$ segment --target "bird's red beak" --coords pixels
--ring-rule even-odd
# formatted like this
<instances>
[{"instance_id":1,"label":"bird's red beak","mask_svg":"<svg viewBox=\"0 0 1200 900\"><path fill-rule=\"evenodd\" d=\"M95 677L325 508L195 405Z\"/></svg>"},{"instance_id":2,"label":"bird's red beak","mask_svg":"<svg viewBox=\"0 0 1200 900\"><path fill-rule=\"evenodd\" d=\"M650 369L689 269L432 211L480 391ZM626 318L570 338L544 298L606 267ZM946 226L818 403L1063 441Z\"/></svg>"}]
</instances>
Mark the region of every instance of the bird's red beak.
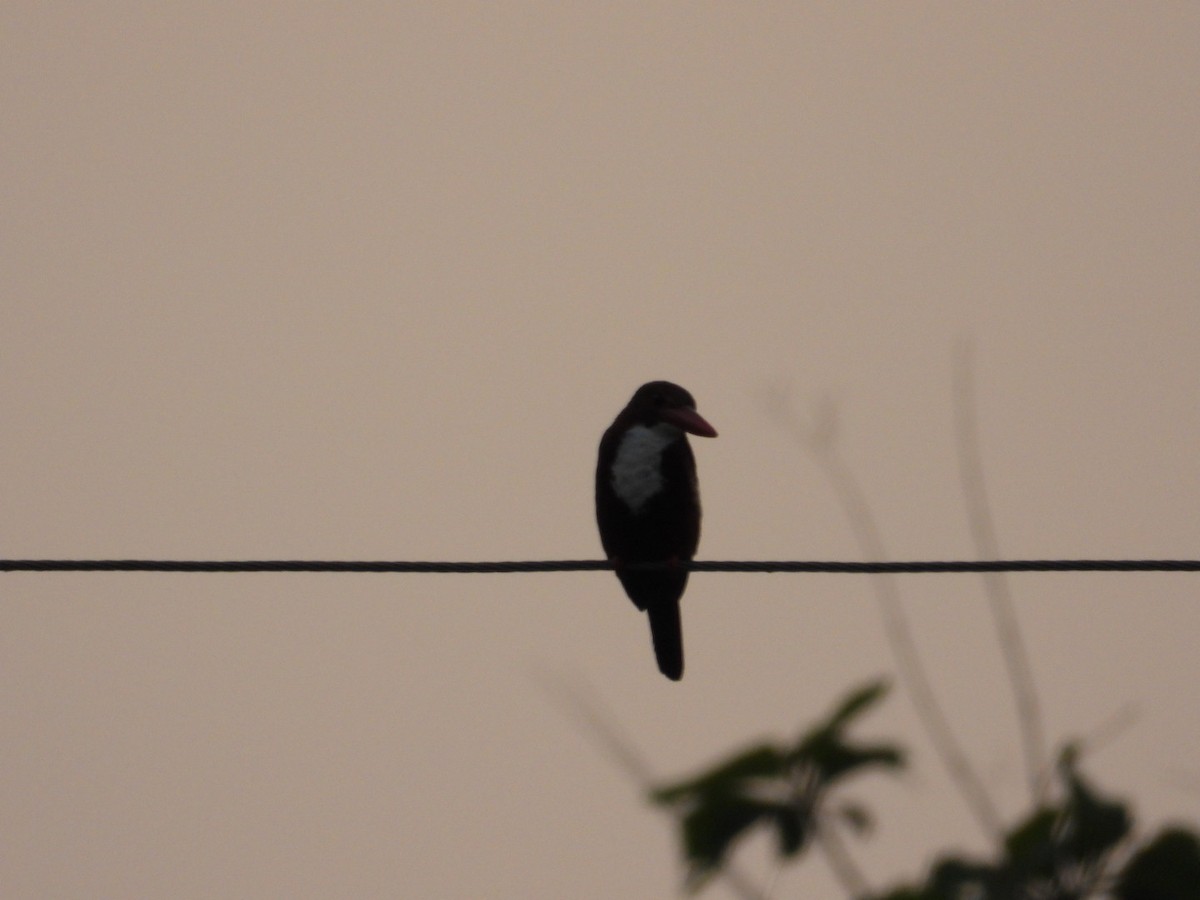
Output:
<instances>
[{"instance_id":1,"label":"bird's red beak","mask_svg":"<svg viewBox=\"0 0 1200 900\"><path fill-rule=\"evenodd\" d=\"M693 409L686 407L678 407L659 411L661 418L671 424L693 435L713 438L717 437L717 432L710 424Z\"/></svg>"}]
</instances>

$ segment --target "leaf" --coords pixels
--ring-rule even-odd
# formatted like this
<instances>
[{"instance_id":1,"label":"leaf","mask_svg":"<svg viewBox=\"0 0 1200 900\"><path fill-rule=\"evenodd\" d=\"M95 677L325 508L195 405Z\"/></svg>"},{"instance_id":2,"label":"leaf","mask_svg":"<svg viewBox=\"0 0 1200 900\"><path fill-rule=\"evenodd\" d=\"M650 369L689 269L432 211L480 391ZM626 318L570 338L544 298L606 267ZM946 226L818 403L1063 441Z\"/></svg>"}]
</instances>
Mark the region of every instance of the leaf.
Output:
<instances>
[{"instance_id":1,"label":"leaf","mask_svg":"<svg viewBox=\"0 0 1200 900\"><path fill-rule=\"evenodd\" d=\"M869 683L850 693L835 710L824 727L829 730L840 730L847 726L852 719L862 714L868 708L878 702L886 694L890 687L889 683L883 678Z\"/></svg>"},{"instance_id":2,"label":"leaf","mask_svg":"<svg viewBox=\"0 0 1200 900\"><path fill-rule=\"evenodd\" d=\"M690 800L703 795L739 792L744 782L753 779L782 779L785 774L786 757L783 752L771 745L765 743L750 748L694 778L653 789L650 794L651 800L660 805L671 805Z\"/></svg>"},{"instance_id":3,"label":"leaf","mask_svg":"<svg viewBox=\"0 0 1200 900\"><path fill-rule=\"evenodd\" d=\"M1194 900L1200 892L1200 842L1195 834L1177 827L1165 829L1150 843L1143 847L1128 863L1119 878L1114 896L1121 900Z\"/></svg>"},{"instance_id":4,"label":"leaf","mask_svg":"<svg viewBox=\"0 0 1200 900\"><path fill-rule=\"evenodd\" d=\"M813 770L822 786L826 787L856 770L866 767L879 767L889 769L900 769L904 763L904 753L894 744L851 744L828 732L819 732L811 735L793 751L790 761L793 766L808 766Z\"/></svg>"},{"instance_id":5,"label":"leaf","mask_svg":"<svg viewBox=\"0 0 1200 900\"><path fill-rule=\"evenodd\" d=\"M814 822L810 815L794 806L784 805L777 808L775 816L775 823L779 853L782 857L786 858L796 855L806 846L812 833Z\"/></svg>"},{"instance_id":6,"label":"leaf","mask_svg":"<svg viewBox=\"0 0 1200 900\"><path fill-rule=\"evenodd\" d=\"M901 768L904 761L903 753L895 744L855 744L848 742L843 733L852 720L881 698L887 691L886 681L876 681L852 692L835 709L828 720L809 730L796 745L789 757L790 765L808 767L814 772L820 786L824 788L852 771L867 766L878 766L891 769Z\"/></svg>"},{"instance_id":7,"label":"leaf","mask_svg":"<svg viewBox=\"0 0 1200 900\"><path fill-rule=\"evenodd\" d=\"M860 900L960 900L965 897L974 900L1012 900L1034 896L1021 893L1008 872L986 864L955 857L949 857L941 860L934 865L925 884L918 886L910 885L894 888L885 894L860 898Z\"/></svg>"},{"instance_id":8,"label":"leaf","mask_svg":"<svg viewBox=\"0 0 1200 900\"><path fill-rule=\"evenodd\" d=\"M1013 890L1013 883L1009 874L986 864L975 863L959 859L948 859L938 864L932 873L926 891L929 898L954 898L977 897L989 900L1022 896Z\"/></svg>"},{"instance_id":9,"label":"leaf","mask_svg":"<svg viewBox=\"0 0 1200 900\"><path fill-rule=\"evenodd\" d=\"M658 788L651 792L651 800L660 805L684 808L681 835L684 856L689 865L689 884L697 884L719 867L732 845L747 830L764 821L779 825L781 847L792 848L797 838L803 843L807 829L796 811L776 800L762 797L764 784L769 795L772 785L778 785L781 797L786 783L785 754L769 744L759 744L748 749L695 778Z\"/></svg>"},{"instance_id":10,"label":"leaf","mask_svg":"<svg viewBox=\"0 0 1200 900\"><path fill-rule=\"evenodd\" d=\"M1128 834L1131 826L1131 820L1125 804L1102 797L1093 790L1071 766L1064 775L1070 789L1067 803L1068 827L1063 842L1064 848L1073 856L1082 860L1092 860L1108 852Z\"/></svg>"},{"instance_id":11,"label":"leaf","mask_svg":"<svg viewBox=\"0 0 1200 900\"><path fill-rule=\"evenodd\" d=\"M1004 842L1006 857L1004 866L1016 879L1026 880L1032 877L1047 877L1053 874L1057 855L1055 836L1055 826L1061 819L1062 811L1054 807L1041 807L1035 811L1007 835Z\"/></svg>"},{"instance_id":12,"label":"leaf","mask_svg":"<svg viewBox=\"0 0 1200 900\"><path fill-rule=\"evenodd\" d=\"M887 685L877 681L848 695L834 710L827 721L814 728L798 746L789 751L766 742L753 745L692 778L657 786L648 793L652 803L674 809L679 817L681 846L689 869L688 884L693 890L719 869L734 843L753 827L765 826L774 830L780 857L787 858L801 853L809 843L824 806L827 789L833 781L867 765L894 768L903 764L903 753L892 744L851 744L841 734L848 723L883 696ZM866 811L858 807L848 807L843 813L860 833L870 824Z\"/></svg>"},{"instance_id":13,"label":"leaf","mask_svg":"<svg viewBox=\"0 0 1200 900\"><path fill-rule=\"evenodd\" d=\"M689 881L701 878L719 867L730 847L743 833L764 818L772 818L776 812L774 805L752 800L730 797L719 797L698 805L684 816L682 826L683 850L690 869Z\"/></svg>"}]
</instances>

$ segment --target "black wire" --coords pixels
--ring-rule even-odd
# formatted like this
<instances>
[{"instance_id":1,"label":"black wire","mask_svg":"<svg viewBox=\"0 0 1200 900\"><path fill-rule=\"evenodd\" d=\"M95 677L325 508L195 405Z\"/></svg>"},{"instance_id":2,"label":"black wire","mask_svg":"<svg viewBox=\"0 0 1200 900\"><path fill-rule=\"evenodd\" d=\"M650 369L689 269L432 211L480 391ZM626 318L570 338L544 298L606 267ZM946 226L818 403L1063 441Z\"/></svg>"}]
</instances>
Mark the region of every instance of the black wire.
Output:
<instances>
[{"instance_id":1,"label":"black wire","mask_svg":"<svg viewBox=\"0 0 1200 900\"><path fill-rule=\"evenodd\" d=\"M563 560L482 562L266 560L151 560L129 559L73 560L49 559L0 560L0 571L38 571L262 572L449 573L497 573L613 570L615 566L611 560ZM785 572L862 574L883 573L1143 571L1200 571L1200 560L1080 560L1055 560L856 562L786 561L703 561L626 564L627 569L685 568L691 571L722 572Z\"/></svg>"}]
</instances>

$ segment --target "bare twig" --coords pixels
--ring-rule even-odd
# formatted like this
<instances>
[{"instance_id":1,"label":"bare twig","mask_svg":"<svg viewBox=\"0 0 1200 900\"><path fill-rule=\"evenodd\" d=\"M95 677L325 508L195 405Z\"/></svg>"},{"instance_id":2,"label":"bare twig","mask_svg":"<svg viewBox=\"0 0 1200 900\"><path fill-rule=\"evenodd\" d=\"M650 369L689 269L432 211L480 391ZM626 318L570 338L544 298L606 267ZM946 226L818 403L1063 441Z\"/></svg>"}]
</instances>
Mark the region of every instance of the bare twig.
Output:
<instances>
[{"instance_id":1,"label":"bare twig","mask_svg":"<svg viewBox=\"0 0 1200 900\"><path fill-rule=\"evenodd\" d=\"M836 824L828 820L820 824L815 835L815 839L834 875L851 897L862 897L872 893L869 883L851 856L836 829Z\"/></svg>"},{"instance_id":2,"label":"bare twig","mask_svg":"<svg viewBox=\"0 0 1200 900\"><path fill-rule=\"evenodd\" d=\"M899 597L897 581L893 575L879 574L873 580L887 638L892 650L900 676L907 689L919 718L940 760L985 834L995 841L1002 833L1002 822L991 799L953 732L931 686ZM807 428L798 418L794 408L783 396L771 397L772 411L814 457L832 483L861 550L868 559L885 560L883 540L862 490L836 450L836 409L827 401L818 412L815 425Z\"/></svg>"},{"instance_id":3,"label":"bare twig","mask_svg":"<svg viewBox=\"0 0 1200 900\"><path fill-rule=\"evenodd\" d=\"M1001 572L988 572L981 575L1013 695L1031 797L1035 806L1043 799L1048 786L1049 773L1045 765L1045 741L1039 702L1024 640L1021 633L1007 577ZM980 560L999 559L1000 553L993 520L988 502L979 441L971 349L970 344L964 341L959 346L955 361L953 382L954 412L960 479L966 504L968 524Z\"/></svg>"},{"instance_id":4,"label":"bare twig","mask_svg":"<svg viewBox=\"0 0 1200 900\"><path fill-rule=\"evenodd\" d=\"M559 709L578 721L610 760L645 794L652 790L655 782L649 765L630 737L620 727L614 714L604 707L600 699L589 686L578 680L570 686L561 678L543 674L534 678L553 700ZM718 873L724 880L734 895L742 900L768 900L768 895L756 888L747 877L730 862L726 862Z\"/></svg>"}]
</instances>

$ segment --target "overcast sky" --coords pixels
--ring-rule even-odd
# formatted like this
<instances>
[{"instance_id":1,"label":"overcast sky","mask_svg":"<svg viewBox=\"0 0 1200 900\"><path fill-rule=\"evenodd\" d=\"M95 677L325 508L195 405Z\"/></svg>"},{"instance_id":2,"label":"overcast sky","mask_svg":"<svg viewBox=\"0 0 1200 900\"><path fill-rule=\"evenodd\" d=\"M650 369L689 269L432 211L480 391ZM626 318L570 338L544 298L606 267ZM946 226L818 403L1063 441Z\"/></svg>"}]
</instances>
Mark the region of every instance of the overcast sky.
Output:
<instances>
[{"instance_id":1,"label":"overcast sky","mask_svg":"<svg viewBox=\"0 0 1200 900\"><path fill-rule=\"evenodd\" d=\"M1200 557L1200 482L1200 6L1193 4L849 4L657 2L643 3L6 3L0 11L0 417L0 556L13 557L504 559L599 557L590 498L598 437L640 382L664 377L686 385L721 436L696 447L706 514L701 558L861 559L832 483L787 423L837 410L836 449L861 483L892 559L973 557L955 451L952 381L957 347L972 347L981 456L1001 551L1011 557ZM528 575L0 574L0 879L10 897L664 897L682 881L673 829L562 703L565 690L601 703L662 779L688 775L756 737L791 737L853 686L896 670L867 577L698 574L683 601L688 673L678 685L656 673L645 623L608 572ZM1200 580L1193 574L1030 574L1010 578L1052 742L1102 735L1083 769L1107 790L1134 799L1142 826L1198 818ZM1013 706L978 577L904 576L903 601L941 700L1003 814L1012 822L1028 803ZM876 887L919 874L933 852L988 847L897 690L861 731L913 747L908 775L864 779L854 793L877 813L877 831L850 848ZM838 896L824 863L814 856L779 876L774 896ZM742 859L752 881L772 881L765 842L751 843Z\"/></svg>"}]
</instances>

